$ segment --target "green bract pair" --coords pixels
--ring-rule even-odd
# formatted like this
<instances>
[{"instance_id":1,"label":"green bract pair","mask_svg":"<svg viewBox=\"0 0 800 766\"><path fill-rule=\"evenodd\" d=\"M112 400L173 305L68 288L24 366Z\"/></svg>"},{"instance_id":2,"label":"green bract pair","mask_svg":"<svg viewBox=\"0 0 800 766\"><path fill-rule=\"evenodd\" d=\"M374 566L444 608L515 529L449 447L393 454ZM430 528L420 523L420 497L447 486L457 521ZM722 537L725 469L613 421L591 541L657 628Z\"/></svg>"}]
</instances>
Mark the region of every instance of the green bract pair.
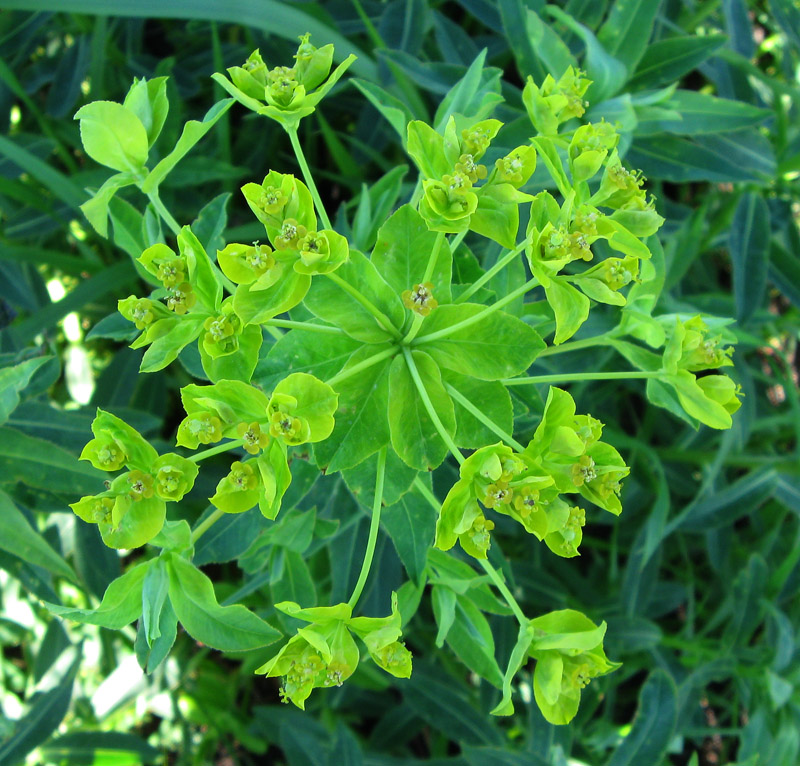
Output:
<instances>
[{"instance_id":1,"label":"green bract pair","mask_svg":"<svg viewBox=\"0 0 800 766\"><path fill-rule=\"evenodd\" d=\"M314 688L340 686L355 670L361 657L353 635L362 641L374 663L395 677L408 679L412 671L412 656L401 640L401 618L397 608L397 595L392 593L392 613L386 618L352 617L352 606L344 603L329 607L303 608L293 602L282 602L274 605L279 611L310 624L297 629L296 633L273 658L254 671L282 679L281 698L304 709L306 700Z\"/></svg>"}]
</instances>

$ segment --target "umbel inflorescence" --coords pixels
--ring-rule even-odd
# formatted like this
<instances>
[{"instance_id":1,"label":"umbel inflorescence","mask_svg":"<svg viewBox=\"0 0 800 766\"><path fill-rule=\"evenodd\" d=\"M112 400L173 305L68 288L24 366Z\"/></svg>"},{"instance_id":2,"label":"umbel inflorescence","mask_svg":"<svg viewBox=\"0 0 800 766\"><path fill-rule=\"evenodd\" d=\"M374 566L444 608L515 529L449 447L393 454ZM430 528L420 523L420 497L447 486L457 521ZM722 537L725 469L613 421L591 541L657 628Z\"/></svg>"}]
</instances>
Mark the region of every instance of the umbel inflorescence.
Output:
<instances>
[{"instance_id":1,"label":"umbel inflorescence","mask_svg":"<svg viewBox=\"0 0 800 766\"><path fill-rule=\"evenodd\" d=\"M177 429L176 451L160 454L130 424L99 410L81 458L112 475L104 490L71 505L82 521L96 524L109 547L154 549L114 583L97 612L52 608L75 619L108 625L110 600L123 588L134 604L107 626L119 628L145 614L139 625L149 670L169 652L178 620L195 639L224 650L256 649L279 639L276 628L241 606L220 607L209 579L191 563L195 541L224 514L259 513L275 521L292 480L292 462L308 451L319 468L348 482L357 466L370 473L374 488L370 536L357 584L348 602L326 606L280 602L275 608L305 623L258 672L282 679L282 698L302 707L313 688L342 684L366 657L398 678L411 675L411 654L401 639L401 603L394 596L387 618L360 617L354 613L371 566L385 493L387 466L402 460L408 478L391 499L412 491L438 517L426 577L440 592L465 574L443 576L455 546L481 566L519 622L519 638L506 672L486 675L503 693L494 713L511 714L513 678L529 657L535 659L534 698L549 722L566 723L576 714L582 687L616 667L602 652L605 629L574 609L529 619L487 557L500 516L510 519L558 557L577 557L591 508L621 513L620 487L630 471L594 416L579 413L568 391L550 386L538 425L523 443L517 439L509 387L619 377L647 379L647 399L695 423L726 429L738 404L738 387L723 373L698 375L732 363L722 320L654 314L663 264L656 233L662 222L639 174L622 166L616 127L606 122L581 124L589 81L572 67L537 86L529 77L522 98L534 138L501 151L504 124L490 116L500 96L461 101L433 126L418 120L407 122L404 147L420 172L412 197L381 224L370 253L359 252L331 224L303 154L296 130L348 68L352 56L332 71L333 45L315 48L305 34L290 65L269 67L258 52L214 79L233 97L215 105L202 122L189 123L175 149L151 167L147 161L168 110L164 78L135 81L123 104L96 101L77 112L87 155L117 171L83 208L91 224L105 236L109 201L122 186L138 186L170 231L156 235L137 260L149 289L119 302L119 312L141 332L131 345L144 350L141 372L155 372L174 362L186 347L196 343L205 380L180 390L185 416ZM195 230L178 224L160 200L159 183L234 101L282 125L295 151L304 179L276 170L242 188L245 200L265 231L260 241L227 244L211 253ZM571 340L597 304L619 307L618 324L595 342L614 348L634 368L619 372L529 376L531 363ZM209 499L211 509L195 527L167 519L167 507L191 492L203 459L229 451L231 467ZM468 233L478 249L487 240L503 248L490 269L453 270ZM459 463L459 477L440 504L430 487L429 473L448 458ZM493 277L522 259L530 276L500 293ZM538 329L520 317L522 302L535 289L543 293ZM305 369L291 371L299 349L335 348L329 359L319 350ZM214 633L190 606L198 603L230 632ZM262 365L288 373L264 387ZM528 193L539 165L539 193ZM147 593L163 593L154 612ZM528 224L520 235L520 211Z\"/></svg>"}]
</instances>

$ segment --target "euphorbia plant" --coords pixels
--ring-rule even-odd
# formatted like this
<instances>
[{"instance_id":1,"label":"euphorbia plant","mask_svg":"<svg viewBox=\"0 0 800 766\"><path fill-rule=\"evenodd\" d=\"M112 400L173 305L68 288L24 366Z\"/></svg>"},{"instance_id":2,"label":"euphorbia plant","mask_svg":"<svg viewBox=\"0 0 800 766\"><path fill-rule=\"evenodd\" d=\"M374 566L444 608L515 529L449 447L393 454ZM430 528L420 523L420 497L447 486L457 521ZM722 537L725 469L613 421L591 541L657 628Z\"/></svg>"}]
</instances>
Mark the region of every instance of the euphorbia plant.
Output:
<instances>
[{"instance_id":1,"label":"euphorbia plant","mask_svg":"<svg viewBox=\"0 0 800 766\"><path fill-rule=\"evenodd\" d=\"M358 495L367 479L372 489L370 532L357 581L348 602L328 605L277 603L275 609L304 623L256 672L283 679L282 698L303 707L312 689L346 682L364 655L395 677L411 675L411 656L400 631L419 603L402 587L381 619L358 614L358 603L370 573L383 507L413 491L437 519L426 568L414 591L429 583L441 644L449 638L460 609L493 646L485 611L492 584L519 625L519 638L504 673L493 655L456 651L473 670L503 692L494 713L511 714L514 675L532 657L534 697L547 721L566 724L576 713L584 685L617 667L602 651L605 626L572 609L528 617L488 555L502 518L515 520L514 533L560 557L578 556L585 525L599 508L618 516L627 466L593 415L581 414L563 385L580 380L646 378L648 400L695 424L728 429L739 389L725 374L704 374L730 363L723 320L679 315L652 316L664 274L657 230L662 222L637 173L622 166L616 128L607 122L581 124L589 82L573 68L537 87L530 79L522 94L534 137L509 151L496 151L505 126L489 115L500 97L448 100L449 108L434 127L416 119L408 122L405 145L420 174L411 198L382 223L370 253L359 252L331 223L303 154L296 128L344 73L350 58L331 73L333 46L316 49L304 35L292 65L269 69L258 51L217 81L242 105L281 124L289 136L304 178L275 170L241 188L246 202L265 230L263 241L233 242L210 254L190 226L179 226L160 200L159 183L234 100L217 103L202 123L188 123L174 151L150 169L146 158L168 110L163 79L135 82L123 105L97 101L77 113L87 154L117 171L83 208L93 226L105 235L107 202L119 187L138 185L171 232L165 239L157 228L138 259L149 293L121 299L118 310L141 331L131 347L146 347L141 372L160 371L195 342L206 381L181 388L184 416L175 443L186 452L159 454L137 431L112 414L99 411L82 457L113 476L102 491L71 506L84 522L98 524L106 544L115 548L154 547L110 587L96 611L53 609L74 619L119 628L139 619L139 656L149 673L167 656L180 621L193 638L226 652L259 649L280 639L279 630L241 605L219 606L210 579L191 563L196 541L225 514L260 513L277 525L295 462L310 457L327 474L339 472ZM209 499L210 509L195 525L167 519L167 503L179 503L197 479L202 460L230 452L230 467ZM601 345L615 349L633 369L597 373L587 352L584 372L528 374L535 360ZM510 389L551 384L533 434L516 421ZM619 309L614 327L600 336L571 340L598 303ZM458 464L459 478L439 502L429 474L447 460ZM491 242L503 249L487 271L480 268L465 243ZM530 276L502 291L495 277L523 260ZM260 560L268 538L254 542L248 565ZM537 186L549 189L529 194L537 164L546 169ZM480 579L464 557L485 571Z\"/></svg>"}]
</instances>

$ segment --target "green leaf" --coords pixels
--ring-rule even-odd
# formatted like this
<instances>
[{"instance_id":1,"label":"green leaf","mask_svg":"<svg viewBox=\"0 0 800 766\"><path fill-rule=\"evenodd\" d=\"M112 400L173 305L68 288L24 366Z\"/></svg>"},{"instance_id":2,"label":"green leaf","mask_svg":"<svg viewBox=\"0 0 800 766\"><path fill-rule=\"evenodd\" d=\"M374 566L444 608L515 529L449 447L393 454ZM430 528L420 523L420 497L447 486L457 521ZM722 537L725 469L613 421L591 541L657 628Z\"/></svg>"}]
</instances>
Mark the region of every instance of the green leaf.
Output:
<instances>
[{"instance_id":1,"label":"green leaf","mask_svg":"<svg viewBox=\"0 0 800 766\"><path fill-rule=\"evenodd\" d=\"M197 338L203 331L203 324L207 317L199 314L189 314L179 317L166 319L158 321L169 323L163 327L165 332L158 337L146 350L141 363L140 372L156 372L166 367L175 360L182 349Z\"/></svg>"},{"instance_id":2,"label":"green leaf","mask_svg":"<svg viewBox=\"0 0 800 766\"><path fill-rule=\"evenodd\" d=\"M454 622L447 633L446 642L458 657L469 669L498 688L503 686L503 675L494 656L495 651L494 640L487 620L467 596L456 595Z\"/></svg>"},{"instance_id":3,"label":"green leaf","mask_svg":"<svg viewBox=\"0 0 800 766\"><path fill-rule=\"evenodd\" d=\"M364 80L354 78L351 81L390 124L398 134L405 147L407 133L406 126L414 117L410 109L401 101L377 84Z\"/></svg>"},{"instance_id":4,"label":"green leaf","mask_svg":"<svg viewBox=\"0 0 800 766\"><path fill-rule=\"evenodd\" d=\"M416 340L438 364L459 373L483 380L495 380L520 374L528 368L545 346L537 332L523 321L501 311L491 312L482 320L426 343L426 336L449 328L486 310L484 305L464 303L437 307L426 319Z\"/></svg>"},{"instance_id":5,"label":"green leaf","mask_svg":"<svg viewBox=\"0 0 800 766\"><path fill-rule=\"evenodd\" d=\"M594 103L600 102L616 94L625 82L627 75L626 68L622 61L610 54L603 45L587 27L574 20L570 15L554 5L549 5L546 9L550 15L565 26L583 40L586 50L584 65L588 78L593 82L586 94L587 100Z\"/></svg>"},{"instance_id":6,"label":"green leaf","mask_svg":"<svg viewBox=\"0 0 800 766\"><path fill-rule=\"evenodd\" d=\"M429 230L421 216L412 205L406 204L399 208L379 229L371 261L386 282L399 294L422 282L430 255L433 251L437 236L435 232ZM452 267L452 255L446 239L440 248L430 280L434 286L433 291L438 303L449 303L451 299L450 290Z\"/></svg>"},{"instance_id":7,"label":"green leaf","mask_svg":"<svg viewBox=\"0 0 800 766\"><path fill-rule=\"evenodd\" d=\"M559 277L552 277L549 286L545 288L547 299L553 309L556 319L556 331L553 343L557 345L571 338L588 318L590 303L589 299L564 279Z\"/></svg>"},{"instance_id":8,"label":"green leaf","mask_svg":"<svg viewBox=\"0 0 800 766\"><path fill-rule=\"evenodd\" d=\"M148 646L152 647L155 640L161 636L160 627L160 618L168 596L169 578L164 557L153 560L148 568L144 579L142 593L142 622L146 639Z\"/></svg>"},{"instance_id":9,"label":"green leaf","mask_svg":"<svg viewBox=\"0 0 800 766\"><path fill-rule=\"evenodd\" d=\"M6 493L0 490L0 548L31 564L42 567L46 570L74 582L78 581L72 569L61 556L47 543L42 535L30 525L25 517Z\"/></svg>"},{"instance_id":10,"label":"green leaf","mask_svg":"<svg viewBox=\"0 0 800 766\"><path fill-rule=\"evenodd\" d=\"M440 179L452 169L444 151L444 137L425 122L418 120L412 120L407 127L407 137L406 150L419 169L422 176L429 179Z\"/></svg>"},{"instance_id":11,"label":"green leaf","mask_svg":"<svg viewBox=\"0 0 800 766\"><path fill-rule=\"evenodd\" d=\"M281 637L280 633L242 605L221 607L217 601L211 580L183 558L171 554L168 561L170 579L169 596L178 619L194 639L220 651L235 652L251 650L272 644Z\"/></svg>"},{"instance_id":12,"label":"green leaf","mask_svg":"<svg viewBox=\"0 0 800 766\"><path fill-rule=\"evenodd\" d=\"M394 450L389 447L387 451L383 497L383 505L387 508L397 502L411 487L419 472L407 465L399 458ZM342 477L354 498L365 507L370 508L374 505L374 492L376 484L378 455L375 453L368 458L352 468L342 472Z\"/></svg>"},{"instance_id":13,"label":"green leaf","mask_svg":"<svg viewBox=\"0 0 800 766\"><path fill-rule=\"evenodd\" d=\"M149 561L135 566L112 582L108 587L99 606L95 610L83 609L76 609L54 604L47 604L48 610L61 617L82 623L102 626L106 628L120 630L134 621L142 614L142 596L144 580L153 562Z\"/></svg>"},{"instance_id":14,"label":"green leaf","mask_svg":"<svg viewBox=\"0 0 800 766\"><path fill-rule=\"evenodd\" d=\"M367 343L380 343L390 338L390 333L382 329L376 318L355 298L332 280L327 278L317 278L313 282L305 298L305 306L319 318L339 327L352 337ZM357 251L350 251L350 260L339 268L335 273L364 296L398 328L402 327L405 317L405 310L399 297L383 278L373 263Z\"/></svg>"},{"instance_id":15,"label":"green leaf","mask_svg":"<svg viewBox=\"0 0 800 766\"><path fill-rule=\"evenodd\" d=\"M470 218L469 226L471 230L497 242L510 250L515 247L519 223L519 203L532 198L515 189L511 184L502 183L482 188L482 193L478 195L478 204L477 208Z\"/></svg>"},{"instance_id":16,"label":"green leaf","mask_svg":"<svg viewBox=\"0 0 800 766\"><path fill-rule=\"evenodd\" d=\"M191 120L185 124L180 137L173 150L159 162L148 175L141 187L143 193L147 194L157 189L164 179L178 163L227 111L234 104L234 99L222 99L210 108L201 121Z\"/></svg>"},{"instance_id":17,"label":"green leaf","mask_svg":"<svg viewBox=\"0 0 800 766\"><path fill-rule=\"evenodd\" d=\"M636 88L655 87L675 81L701 64L726 42L727 36L711 34L704 36L676 36L655 41L647 47L629 82L629 87Z\"/></svg>"},{"instance_id":18,"label":"green leaf","mask_svg":"<svg viewBox=\"0 0 800 766\"><path fill-rule=\"evenodd\" d=\"M655 19L661 4L660 0L618 0L612 6L608 18L598 33L598 40L610 54L614 56L624 64L628 72L632 72L643 55L647 51Z\"/></svg>"},{"instance_id":19,"label":"green leaf","mask_svg":"<svg viewBox=\"0 0 800 766\"><path fill-rule=\"evenodd\" d=\"M215 357L209 356L202 342L198 344L203 370L210 381L215 382L225 380L250 381L257 365L261 346L263 342L263 335L261 327L257 325L249 325L244 327L238 337L238 347L233 353Z\"/></svg>"},{"instance_id":20,"label":"green leaf","mask_svg":"<svg viewBox=\"0 0 800 766\"><path fill-rule=\"evenodd\" d=\"M332 377L341 370L347 361L357 349L361 348L361 344L344 334L325 334L324 341L320 342L320 333L298 329L292 329L271 346L267 354L259 360L253 378L265 391L271 391L278 382L291 372L306 372L324 380ZM344 392L342 386L335 386L340 393Z\"/></svg>"},{"instance_id":21,"label":"green leaf","mask_svg":"<svg viewBox=\"0 0 800 766\"><path fill-rule=\"evenodd\" d=\"M354 467L390 441L387 416L389 367L391 362L387 359L365 369L334 385L339 397L333 432L327 439L314 446L314 457L318 466L330 473ZM344 370L382 351L385 347L369 345L353 353Z\"/></svg>"},{"instance_id":22,"label":"green leaf","mask_svg":"<svg viewBox=\"0 0 800 766\"><path fill-rule=\"evenodd\" d=\"M661 105L665 108L674 111L681 119L664 116L648 119L646 113L640 116L635 132L636 136L655 135L665 132L687 135L712 134L738 130L759 124L772 115L770 110L760 108L744 102L714 97L709 94L687 90L676 90L670 98Z\"/></svg>"},{"instance_id":23,"label":"green leaf","mask_svg":"<svg viewBox=\"0 0 800 766\"><path fill-rule=\"evenodd\" d=\"M507 433L512 433L514 426L511 397L504 385L498 381L484 381L456 373L450 370L442 370L442 376L446 386L451 386L455 389L488 418ZM498 435L468 411L454 398L453 400L457 425L456 433L454 438L457 446L470 449L476 449L498 440Z\"/></svg>"},{"instance_id":24,"label":"green leaf","mask_svg":"<svg viewBox=\"0 0 800 766\"><path fill-rule=\"evenodd\" d=\"M557 79L564 71L551 71L542 67L542 58L538 51L539 47L536 43L542 41L530 32L541 27L541 21L533 10L530 10L522 0L499 0L498 7L508 43L514 55L518 71L524 81L528 76L532 76L537 83L541 83L548 72ZM535 16L540 25L530 21L531 16Z\"/></svg>"},{"instance_id":25,"label":"green leaf","mask_svg":"<svg viewBox=\"0 0 800 766\"><path fill-rule=\"evenodd\" d=\"M4 424L19 403L19 394L28 384L34 373L46 362L53 357L44 356L26 360L13 366L0 368L0 425Z\"/></svg>"},{"instance_id":26,"label":"green leaf","mask_svg":"<svg viewBox=\"0 0 800 766\"><path fill-rule=\"evenodd\" d=\"M31 706L26 715L15 722L10 736L0 744L0 763L14 765L24 761L26 755L44 741L57 729L69 708L74 680L83 658L79 654L63 675L56 686L46 691L38 693L33 697Z\"/></svg>"},{"instance_id":27,"label":"green leaf","mask_svg":"<svg viewBox=\"0 0 800 766\"><path fill-rule=\"evenodd\" d=\"M422 583L429 549L433 544L436 520L429 503L415 488L407 492L394 504L384 509L380 520L393 543L409 577L416 583Z\"/></svg>"},{"instance_id":28,"label":"green leaf","mask_svg":"<svg viewBox=\"0 0 800 766\"><path fill-rule=\"evenodd\" d=\"M725 182L752 181L762 183L770 180L776 172L775 156L771 146L766 138L753 129L698 137L694 140L672 136L636 139L626 157L626 161L639 168L649 177L679 183L695 181Z\"/></svg>"},{"instance_id":29,"label":"green leaf","mask_svg":"<svg viewBox=\"0 0 800 766\"><path fill-rule=\"evenodd\" d=\"M751 192L743 195L737 204L729 234L729 247L733 269L734 296L736 303L737 320L741 323L746 322L762 304L765 295L767 275L769 264L769 249L771 233L769 208L763 197L759 193Z\"/></svg>"},{"instance_id":30,"label":"green leaf","mask_svg":"<svg viewBox=\"0 0 800 766\"><path fill-rule=\"evenodd\" d=\"M401 355L392 360L389 375L389 389L388 412L391 442L394 449L407 465L418 470L430 470L438 466L447 456L448 448L439 435L416 386L406 361ZM415 350L411 352L427 395L444 427L451 436L455 431L455 420L453 404L442 383L438 367L429 354Z\"/></svg>"},{"instance_id":31,"label":"green leaf","mask_svg":"<svg viewBox=\"0 0 800 766\"><path fill-rule=\"evenodd\" d=\"M166 92L167 77L158 77L150 80L134 78L134 83L126 95L123 105L137 116L145 129L149 148L153 145L160 134L167 116L169 108L169 104Z\"/></svg>"},{"instance_id":32,"label":"green leaf","mask_svg":"<svg viewBox=\"0 0 800 766\"><path fill-rule=\"evenodd\" d=\"M202 247L207 253L214 253L224 247L224 233L228 220L226 207L231 195L228 191L218 195L204 205L191 225L191 229L196 236Z\"/></svg>"},{"instance_id":33,"label":"green leaf","mask_svg":"<svg viewBox=\"0 0 800 766\"><path fill-rule=\"evenodd\" d=\"M482 50L455 85L447 92L437 108L433 123L437 131L443 131L451 115L459 114L472 121L481 120L492 112L497 103L501 102L499 77L501 73L497 68L485 68L486 50Z\"/></svg>"},{"instance_id":34,"label":"green leaf","mask_svg":"<svg viewBox=\"0 0 800 766\"><path fill-rule=\"evenodd\" d=\"M222 282L202 244L188 225L182 228L177 237L178 246L181 254L186 259L188 270L189 280L200 302L210 311L218 311L222 300Z\"/></svg>"},{"instance_id":35,"label":"green leaf","mask_svg":"<svg viewBox=\"0 0 800 766\"><path fill-rule=\"evenodd\" d=\"M74 118L80 120L81 139L85 150L96 162L119 171L128 171L134 173L141 171L147 159L149 146L145 127L133 111L117 103L109 101L95 101L84 106L76 114Z\"/></svg>"},{"instance_id":36,"label":"green leaf","mask_svg":"<svg viewBox=\"0 0 800 766\"><path fill-rule=\"evenodd\" d=\"M0 428L0 484L12 485L19 482L29 487L65 494L70 497L93 494L102 488L102 483L107 475L84 462L79 462L74 455L46 440L32 437L7 426Z\"/></svg>"},{"instance_id":37,"label":"green leaf","mask_svg":"<svg viewBox=\"0 0 800 766\"><path fill-rule=\"evenodd\" d=\"M616 750L608 762L608 766L632 766L636 764L656 764L661 762L665 756L673 736L678 714L678 696L675 682L664 670L656 670L649 676L640 693L638 709L630 732Z\"/></svg>"},{"instance_id":38,"label":"green leaf","mask_svg":"<svg viewBox=\"0 0 800 766\"><path fill-rule=\"evenodd\" d=\"M240 285L234 294L234 308L235 312L245 324L260 324L297 306L306 295L312 283L311 276L290 269L285 271L279 280L267 289L261 290L252 289L252 285ZM324 281L318 278L314 284Z\"/></svg>"},{"instance_id":39,"label":"green leaf","mask_svg":"<svg viewBox=\"0 0 800 766\"><path fill-rule=\"evenodd\" d=\"M160 751L149 745L141 738L132 734L99 730L97 731L76 731L59 736L40 747L40 752L45 762L55 764L68 764L77 766L81 764L93 764L93 766L112 766L116 765L135 766L139 764L156 764L161 756Z\"/></svg>"},{"instance_id":40,"label":"green leaf","mask_svg":"<svg viewBox=\"0 0 800 766\"><path fill-rule=\"evenodd\" d=\"M132 173L115 173L104 182L91 199L81 204L80 208L91 225L101 236L108 237L108 209L111 200L119 189L135 184L135 178Z\"/></svg>"}]
</instances>

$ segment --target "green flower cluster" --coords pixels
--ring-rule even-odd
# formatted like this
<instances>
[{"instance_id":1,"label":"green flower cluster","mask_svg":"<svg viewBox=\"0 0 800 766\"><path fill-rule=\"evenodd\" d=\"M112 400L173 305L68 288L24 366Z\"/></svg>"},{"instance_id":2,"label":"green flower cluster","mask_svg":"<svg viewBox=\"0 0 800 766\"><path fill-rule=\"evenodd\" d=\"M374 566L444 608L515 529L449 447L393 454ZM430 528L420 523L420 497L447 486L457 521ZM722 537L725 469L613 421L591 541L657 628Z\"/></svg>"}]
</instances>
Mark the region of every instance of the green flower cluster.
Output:
<instances>
[{"instance_id":1,"label":"green flower cluster","mask_svg":"<svg viewBox=\"0 0 800 766\"><path fill-rule=\"evenodd\" d=\"M300 36L300 43L294 56L294 66L279 66L269 69L258 50L254 51L243 65L229 68L230 80L218 73L212 76L227 92L243 105L255 112L275 120L288 129L296 129L300 119L311 114L322 99L341 77L356 57L351 54L331 73L335 46L329 44L317 49L310 41L310 33Z\"/></svg>"},{"instance_id":2,"label":"green flower cluster","mask_svg":"<svg viewBox=\"0 0 800 766\"><path fill-rule=\"evenodd\" d=\"M275 605L277 610L310 624L301 628L273 658L255 671L270 677L282 677L281 697L283 702L291 702L302 709L313 689L340 686L355 670L360 660L360 653L354 635L362 641L374 663L395 677L409 678L412 670L412 655L401 641L401 617L397 609L397 595L392 593L392 613L384 618L352 617L352 609L349 604L303 609L295 602L282 602Z\"/></svg>"},{"instance_id":3,"label":"green flower cluster","mask_svg":"<svg viewBox=\"0 0 800 766\"><path fill-rule=\"evenodd\" d=\"M455 114L448 119L442 135L422 121L411 121L408 125L407 151L420 169L422 176L423 195L419 205L419 211L430 230L449 233L473 231L495 240L506 247L514 248L518 226L518 205L533 198L518 189L529 180L536 167L536 150L530 146L520 146L496 162L491 172L479 162L504 123L494 119L472 121ZM498 227L498 219L504 223Z\"/></svg>"},{"instance_id":4,"label":"green flower cluster","mask_svg":"<svg viewBox=\"0 0 800 766\"><path fill-rule=\"evenodd\" d=\"M181 388L181 398L187 415L178 426L177 445L195 449L201 444L215 443L226 437L240 440L251 458L233 463L228 474L220 480L210 502L224 513L241 513L257 505L265 517L273 520L279 512L282 498L291 483L291 474L288 464L288 447L321 441L327 438L333 430L338 397L331 387L307 373L293 373L278 383L270 397L252 385L238 381L226 380L209 386L189 385Z\"/></svg>"},{"instance_id":5,"label":"green flower cluster","mask_svg":"<svg viewBox=\"0 0 800 766\"><path fill-rule=\"evenodd\" d=\"M443 502L437 524L435 546L448 551L457 541L467 553L476 558L486 558L495 524L484 515L487 509L514 519L527 531L546 543L550 550L562 557L577 557L585 519L585 510L566 501L561 495L578 494L602 508L616 514L622 512L619 498L620 482L630 471L619 454L612 446L599 441L603 424L589 415L575 415L575 402L567 392L551 386L542 419L525 451L518 454L502 443L479 448L460 466L460 477Z\"/></svg>"},{"instance_id":6,"label":"green flower cluster","mask_svg":"<svg viewBox=\"0 0 800 766\"><path fill-rule=\"evenodd\" d=\"M192 487L198 474L198 469L195 463L174 453L160 455L138 431L111 413L99 409L92 425L93 438L83 449L80 459L89 461L96 469L111 472L127 469L107 483L108 489L96 495L84 497L70 506L78 517L89 523L97 524L105 544L114 548L134 548L145 544L161 531L166 517L166 502L179 502Z\"/></svg>"}]
</instances>

